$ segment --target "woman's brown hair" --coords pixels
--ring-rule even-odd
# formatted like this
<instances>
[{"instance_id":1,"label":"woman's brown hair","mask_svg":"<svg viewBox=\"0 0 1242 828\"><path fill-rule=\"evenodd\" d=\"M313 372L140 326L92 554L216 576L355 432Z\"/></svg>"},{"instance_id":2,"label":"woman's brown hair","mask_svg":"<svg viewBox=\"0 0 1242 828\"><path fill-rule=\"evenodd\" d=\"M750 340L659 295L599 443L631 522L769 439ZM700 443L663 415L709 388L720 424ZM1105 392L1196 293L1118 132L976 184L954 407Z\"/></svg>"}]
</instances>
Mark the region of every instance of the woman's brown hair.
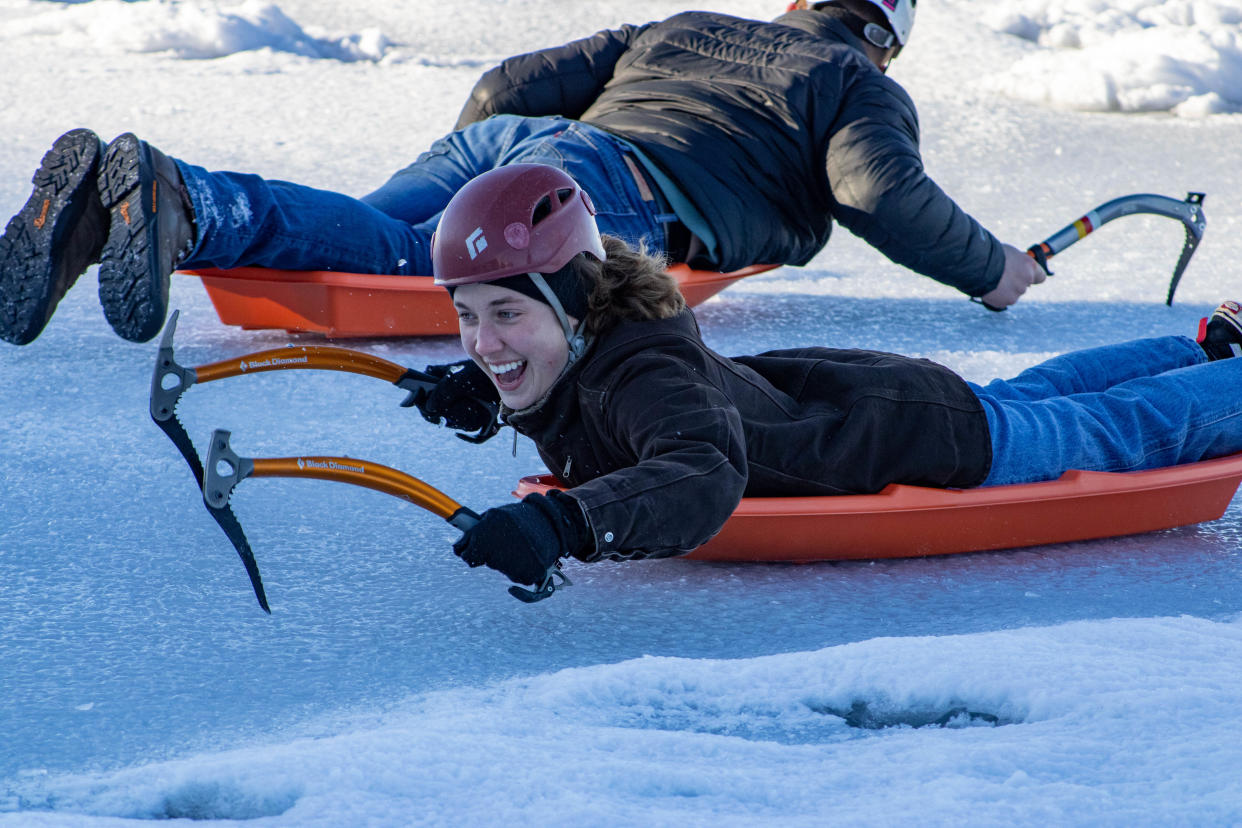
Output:
<instances>
[{"instance_id":1,"label":"woman's brown hair","mask_svg":"<svg viewBox=\"0 0 1242 828\"><path fill-rule=\"evenodd\" d=\"M603 263L581 253L572 263L580 278L589 286L587 314L584 323L589 334L598 334L623 321L637 321L670 318L685 309L685 302L676 281L666 273L667 263L664 258L647 254L645 245L636 250L618 238L603 234L602 238L607 259Z\"/></svg>"}]
</instances>

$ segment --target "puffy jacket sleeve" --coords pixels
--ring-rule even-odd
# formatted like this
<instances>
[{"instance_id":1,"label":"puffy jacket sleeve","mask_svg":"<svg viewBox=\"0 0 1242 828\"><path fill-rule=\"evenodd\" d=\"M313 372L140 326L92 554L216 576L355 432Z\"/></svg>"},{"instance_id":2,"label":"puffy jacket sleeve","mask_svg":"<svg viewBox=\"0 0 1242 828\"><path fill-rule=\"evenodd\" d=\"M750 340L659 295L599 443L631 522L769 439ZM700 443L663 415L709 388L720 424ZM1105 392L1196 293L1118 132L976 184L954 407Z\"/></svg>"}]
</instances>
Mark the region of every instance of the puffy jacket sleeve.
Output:
<instances>
[{"instance_id":1,"label":"puffy jacket sleeve","mask_svg":"<svg viewBox=\"0 0 1242 828\"><path fill-rule=\"evenodd\" d=\"M925 172L918 147L918 124L913 103L901 88L883 78L861 79L846 89L840 114L830 134L826 155L826 170L835 204L834 219L897 263L976 297L996 287L1005 264L1001 243L953 201Z\"/></svg>"},{"instance_id":2,"label":"puffy jacket sleeve","mask_svg":"<svg viewBox=\"0 0 1242 828\"><path fill-rule=\"evenodd\" d=\"M568 493L581 503L596 543L590 559L609 558L616 560L675 556L692 551L715 535L740 502L747 480L745 443L740 414L719 390L707 382L686 381L694 370L666 359L662 365L650 360L632 360L602 399L609 441L628 454L633 464L570 489Z\"/></svg>"},{"instance_id":3,"label":"puffy jacket sleeve","mask_svg":"<svg viewBox=\"0 0 1242 828\"><path fill-rule=\"evenodd\" d=\"M592 104L612 75L617 62L637 36L651 24L644 26L624 26L616 30L603 30L592 36L560 46L510 57L484 74L476 84L458 119L455 130L497 114L510 114L535 117L558 115L575 120Z\"/></svg>"}]
</instances>

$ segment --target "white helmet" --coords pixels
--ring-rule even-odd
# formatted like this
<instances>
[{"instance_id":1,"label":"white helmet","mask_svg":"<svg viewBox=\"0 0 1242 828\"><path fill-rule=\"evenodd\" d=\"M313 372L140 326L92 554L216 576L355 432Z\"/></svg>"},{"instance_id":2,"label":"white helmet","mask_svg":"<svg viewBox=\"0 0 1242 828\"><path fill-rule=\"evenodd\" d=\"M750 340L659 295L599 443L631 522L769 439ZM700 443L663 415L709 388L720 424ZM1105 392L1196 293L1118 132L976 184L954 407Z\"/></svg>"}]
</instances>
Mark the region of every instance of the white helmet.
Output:
<instances>
[{"instance_id":1,"label":"white helmet","mask_svg":"<svg viewBox=\"0 0 1242 828\"><path fill-rule=\"evenodd\" d=\"M907 44L914 22L916 0L859 0L877 6L884 15L897 41L897 45L903 47ZM818 8L834 1L832 0L821 0L821 2L808 4L807 0L793 0L788 7L789 11L811 7ZM875 41L887 39L882 37L872 37L868 31L868 40L880 48L887 48L893 44Z\"/></svg>"},{"instance_id":2,"label":"white helmet","mask_svg":"<svg viewBox=\"0 0 1242 828\"><path fill-rule=\"evenodd\" d=\"M874 5L878 6L884 14L897 38L899 44L903 46L907 44L914 24L916 0L867 0Z\"/></svg>"}]
</instances>

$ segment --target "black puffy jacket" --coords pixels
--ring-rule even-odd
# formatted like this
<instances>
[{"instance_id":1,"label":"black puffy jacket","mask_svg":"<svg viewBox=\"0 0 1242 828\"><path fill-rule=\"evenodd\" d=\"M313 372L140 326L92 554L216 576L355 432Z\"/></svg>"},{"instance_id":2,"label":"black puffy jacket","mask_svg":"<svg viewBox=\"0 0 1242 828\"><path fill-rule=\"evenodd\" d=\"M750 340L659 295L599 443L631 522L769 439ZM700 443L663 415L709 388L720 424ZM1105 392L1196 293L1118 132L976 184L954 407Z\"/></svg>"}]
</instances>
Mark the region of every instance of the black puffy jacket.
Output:
<instances>
[{"instance_id":1,"label":"black puffy jacket","mask_svg":"<svg viewBox=\"0 0 1242 828\"><path fill-rule=\"evenodd\" d=\"M976 297L996 287L1004 267L1003 249L997 239L961 209L925 174L920 156L917 114L908 94L867 60L860 42L841 21L815 11L795 11L769 23L706 12L686 12L660 22L603 31L566 45L510 58L482 76L460 116L458 128L495 114L557 115L589 123L632 142L667 173L702 213L718 237L718 267L726 271L757 263L805 264L827 243L834 219L899 263Z\"/></svg>"},{"instance_id":2,"label":"black puffy jacket","mask_svg":"<svg viewBox=\"0 0 1242 828\"><path fill-rule=\"evenodd\" d=\"M540 404L518 412L504 411L506 422L535 442L544 461L581 505L595 542L588 559L660 557L687 553L717 534L742 497L873 493L890 483L966 488L981 484L991 468L991 441L983 407L968 385L950 370L930 361L870 351L808 348L726 359L704 345L690 310L670 319L622 323L607 332L555 383Z\"/></svg>"}]
</instances>

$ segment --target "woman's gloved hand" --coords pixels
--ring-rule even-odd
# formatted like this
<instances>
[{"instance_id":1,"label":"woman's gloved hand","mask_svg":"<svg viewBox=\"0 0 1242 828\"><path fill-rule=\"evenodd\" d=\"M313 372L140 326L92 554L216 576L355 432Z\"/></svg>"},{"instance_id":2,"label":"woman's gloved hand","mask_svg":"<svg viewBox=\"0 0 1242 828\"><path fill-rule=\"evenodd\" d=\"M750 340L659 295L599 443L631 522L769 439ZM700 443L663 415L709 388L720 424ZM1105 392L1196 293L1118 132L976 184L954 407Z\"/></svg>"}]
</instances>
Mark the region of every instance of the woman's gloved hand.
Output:
<instances>
[{"instance_id":1,"label":"woman's gloved hand","mask_svg":"<svg viewBox=\"0 0 1242 828\"><path fill-rule=\"evenodd\" d=\"M547 494L530 494L521 501L487 510L481 516L479 522L464 533L453 545L454 552L472 567L485 565L502 573L515 583L536 586L544 584L550 570L560 558L570 556L580 551L589 541L589 527L579 505L572 497L559 492Z\"/></svg>"},{"instance_id":2,"label":"woman's gloved hand","mask_svg":"<svg viewBox=\"0 0 1242 828\"><path fill-rule=\"evenodd\" d=\"M402 406L416 406L426 421L438 424L442 422L450 428L462 431L476 432L476 436L482 439L472 440L479 443L492 436L498 429L499 394L487 374L471 360L467 359L456 363L428 366L423 373L439 380L432 390L420 389L410 394Z\"/></svg>"}]
</instances>

